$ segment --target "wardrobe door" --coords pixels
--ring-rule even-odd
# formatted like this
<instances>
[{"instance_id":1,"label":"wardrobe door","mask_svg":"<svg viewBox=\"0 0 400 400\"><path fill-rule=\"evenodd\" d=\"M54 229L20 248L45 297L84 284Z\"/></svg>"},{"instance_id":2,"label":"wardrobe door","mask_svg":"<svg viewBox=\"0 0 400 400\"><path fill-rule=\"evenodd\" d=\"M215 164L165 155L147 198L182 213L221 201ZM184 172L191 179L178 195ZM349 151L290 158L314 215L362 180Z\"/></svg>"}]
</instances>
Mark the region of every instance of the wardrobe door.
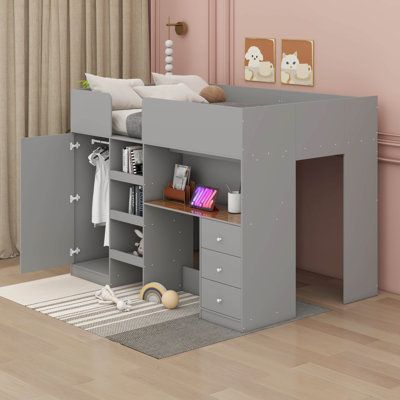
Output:
<instances>
[{"instance_id":1,"label":"wardrobe door","mask_svg":"<svg viewBox=\"0 0 400 400\"><path fill-rule=\"evenodd\" d=\"M70 248L74 246L74 203L70 203L70 195L74 195L74 152L80 149L70 148L70 144L73 143L74 137L72 133L22 139L21 145L21 256L20 260L21 272L29 272L57 266L71 264Z\"/></svg>"}]
</instances>

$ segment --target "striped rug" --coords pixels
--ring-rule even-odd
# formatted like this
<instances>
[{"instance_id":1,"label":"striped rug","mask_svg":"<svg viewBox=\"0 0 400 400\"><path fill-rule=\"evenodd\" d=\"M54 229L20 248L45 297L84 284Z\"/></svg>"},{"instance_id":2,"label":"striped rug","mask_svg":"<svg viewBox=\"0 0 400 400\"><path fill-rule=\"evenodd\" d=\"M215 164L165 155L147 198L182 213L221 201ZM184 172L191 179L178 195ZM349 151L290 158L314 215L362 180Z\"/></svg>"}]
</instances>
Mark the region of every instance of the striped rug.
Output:
<instances>
[{"instance_id":1,"label":"striped rug","mask_svg":"<svg viewBox=\"0 0 400 400\"><path fill-rule=\"evenodd\" d=\"M179 292L179 303L178 308L171 310L167 310L163 305L159 305L143 301L139 298L139 294L141 287L141 283L137 283L113 288L115 295L122 300L128 300L132 309L125 312L118 311L114 305L109 305L99 304L97 300L94 296L95 291L91 291L53 299L30 304L26 304L26 306L37 311L100 336L105 337L189 316L194 315L199 313L199 297L185 292Z\"/></svg>"}]
</instances>

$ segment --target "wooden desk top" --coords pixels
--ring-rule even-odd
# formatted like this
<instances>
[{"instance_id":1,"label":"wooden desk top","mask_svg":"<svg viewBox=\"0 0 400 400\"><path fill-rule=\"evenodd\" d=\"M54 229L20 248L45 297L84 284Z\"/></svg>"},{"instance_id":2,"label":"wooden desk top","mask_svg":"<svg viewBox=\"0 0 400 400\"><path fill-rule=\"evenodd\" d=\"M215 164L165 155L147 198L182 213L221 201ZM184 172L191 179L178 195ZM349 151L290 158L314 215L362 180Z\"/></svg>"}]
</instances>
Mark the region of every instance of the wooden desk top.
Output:
<instances>
[{"instance_id":1,"label":"wooden desk top","mask_svg":"<svg viewBox=\"0 0 400 400\"><path fill-rule=\"evenodd\" d=\"M241 214L232 214L228 213L226 205L222 205L220 204L216 205L219 211L206 211L190 207L189 205L177 202L165 200L146 201L144 204L150 206L169 210L189 215L196 217L203 218L220 221L226 223L241 226Z\"/></svg>"}]
</instances>

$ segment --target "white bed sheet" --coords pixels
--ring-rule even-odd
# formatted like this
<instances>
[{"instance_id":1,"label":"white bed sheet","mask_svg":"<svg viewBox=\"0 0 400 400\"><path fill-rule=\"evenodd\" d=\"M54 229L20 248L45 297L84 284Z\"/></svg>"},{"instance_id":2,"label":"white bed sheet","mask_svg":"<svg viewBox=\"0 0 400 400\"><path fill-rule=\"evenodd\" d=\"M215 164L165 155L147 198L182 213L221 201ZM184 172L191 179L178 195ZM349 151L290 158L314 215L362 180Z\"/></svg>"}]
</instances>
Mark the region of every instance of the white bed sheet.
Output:
<instances>
[{"instance_id":1,"label":"white bed sheet","mask_svg":"<svg viewBox=\"0 0 400 400\"><path fill-rule=\"evenodd\" d=\"M141 112L143 110L141 109L130 109L126 110L116 110L112 111L112 133L127 135L127 130L126 121L128 116L132 114Z\"/></svg>"}]
</instances>

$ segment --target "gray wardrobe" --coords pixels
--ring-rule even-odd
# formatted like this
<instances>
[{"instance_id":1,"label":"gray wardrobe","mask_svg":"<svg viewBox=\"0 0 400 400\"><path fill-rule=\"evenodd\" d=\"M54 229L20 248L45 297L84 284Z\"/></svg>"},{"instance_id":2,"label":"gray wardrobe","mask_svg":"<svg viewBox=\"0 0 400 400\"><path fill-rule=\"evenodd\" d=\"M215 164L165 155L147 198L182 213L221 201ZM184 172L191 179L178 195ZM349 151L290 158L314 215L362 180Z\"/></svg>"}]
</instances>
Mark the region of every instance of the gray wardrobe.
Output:
<instances>
[{"instance_id":1,"label":"gray wardrobe","mask_svg":"<svg viewBox=\"0 0 400 400\"><path fill-rule=\"evenodd\" d=\"M23 139L21 156L22 186L21 269L27 271L72 263L72 274L99 282L114 285L138 281L159 281L168 288L178 290L184 286L182 266L199 268L202 318L242 331L246 331L293 318L296 312L296 162L305 159L336 156L341 157L343 169L343 300L346 303L375 295L377 290L377 117L375 97L358 98L274 90L231 87L225 86L228 104L212 105L149 99L144 99L143 116L144 173L141 177L121 173L121 149L135 139L111 135L111 103L108 95L87 91L73 91L72 96L71 134ZM102 247L104 231L94 227L90 220L94 167L87 162L92 137L107 137L110 142L110 249ZM175 162L191 165L195 182L219 188L219 213L211 214L163 201L161 192L171 179ZM127 215L127 193L131 184L144 185L144 218ZM233 217L226 212L226 184L242 189L242 215ZM132 255L132 235L135 227L144 227L144 259ZM80 201L73 201L79 193Z\"/></svg>"}]
</instances>

